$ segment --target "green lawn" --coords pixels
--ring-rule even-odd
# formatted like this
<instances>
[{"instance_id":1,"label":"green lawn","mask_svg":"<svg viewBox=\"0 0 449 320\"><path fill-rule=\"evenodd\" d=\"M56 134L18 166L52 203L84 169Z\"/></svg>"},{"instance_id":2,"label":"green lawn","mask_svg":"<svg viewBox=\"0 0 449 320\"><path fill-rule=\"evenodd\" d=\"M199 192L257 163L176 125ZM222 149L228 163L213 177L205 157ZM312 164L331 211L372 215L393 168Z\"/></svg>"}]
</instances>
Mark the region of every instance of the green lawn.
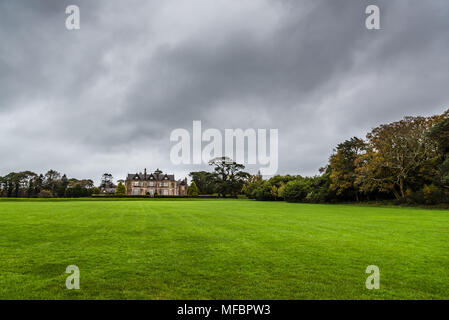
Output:
<instances>
[{"instance_id":1,"label":"green lawn","mask_svg":"<svg viewBox=\"0 0 449 320\"><path fill-rule=\"evenodd\" d=\"M247 200L141 200L137 201L0 201L0 299L449 299L449 211L346 205L291 204L282 202L259 202ZM66 266L76 264L81 271L81 290L69 290L65 288ZM365 285L367 265L379 265L381 275L380 290L366 290Z\"/></svg>"}]
</instances>

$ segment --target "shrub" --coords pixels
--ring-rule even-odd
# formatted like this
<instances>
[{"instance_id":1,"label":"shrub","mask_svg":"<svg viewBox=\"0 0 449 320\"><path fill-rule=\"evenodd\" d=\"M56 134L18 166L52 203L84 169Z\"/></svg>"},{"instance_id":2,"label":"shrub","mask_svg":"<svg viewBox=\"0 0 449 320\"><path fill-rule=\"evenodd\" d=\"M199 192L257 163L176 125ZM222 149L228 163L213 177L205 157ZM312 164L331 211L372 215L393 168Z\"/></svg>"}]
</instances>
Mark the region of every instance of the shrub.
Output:
<instances>
[{"instance_id":1,"label":"shrub","mask_svg":"<svg viewBox=\"0 0 449 320\"><path fill-rule=\"evenodd\" d=\"M255 189L252 195L256 200L263 201L273 201L277 199L274 195L273 191L273 186L267 181L265 181L262 185Z\"/></svg>"},{"instance_id":2,"label":"shrub","mask_svg":"<svg viewBox=\"0 0 449 320\"><path fill-rule=\"evenodd\" d=\"M278 198L280 199L284 199L284 194L285 184L284 184L280 185L280 186L277 191L278 191Z\"/></svg>"},{"instance_id":3,"label":"shrub","mask_svg":"<svg viewBox=\"0 0 449 320\"><path fill-rule=\"evenodd\" d=\"M433 184L429 185L431 186L425 185L424 186L422 190L424 198L425 204L435 204L444 202L446 197L442 189L439 188Z\"/></svg>"},{"instance_id":4,"label":"shrub","mask_svg":"<svg viewBox=\"0 0 449 320\"><path fill-rule=\"evenodd\" d=\"M80 185L81 184L77 184L74 186L66 189L65 194L65 195L67 198L71 198L90 197L91 196L93 192L93 188L86 188Z\"/></svg>"},{"instance_id":5,"label":"shrub","mask_svg":"<svg viewBox=\"0 0 449 320\"><path fill-rule=\"evenodd\" d=\"M262 186L264 182L261 178L260 180L256 180L251 182L244 185L242 189L242 193L246 195L248 198L252 199L256 199L256 190Z\"/></svg>"},{"instance_id":6,"label":"shrub","mask_svg":"<svg viewBox=\"0 0 449 320\"><path fill-rule=\"evenodd\" d=\"M199 195L199 190L195 182L193 180L192 182L188 189L187 194L190 196L195 197Z\"/></svg>"},{"instance_id":7,"label":"shrub","mask_svg":"<svg viewBox=\"0 0 449 320\"><path fill-rule=\"evenodd\" d=\"M289 202L302 202L306 200L307 195L313 191L311 184L307 179L300 178L295 180L288 182L285 186L283 190L282 195L285 200Z\"/></svg>"},{"instance_id":8,"label":"shrub","mask_svg":"<svg viewBox=\"0 0 449 320\"><path fill-rule=\"evenodd\" d=\"M448 201L447 198L447 194L442 189L432 183L431 185L424 185L422 189L418 191L414 192L407 192L407 202L413 204L421 204L432 205L440 203L444 203Z\"/></svg>"},{"instance_id":9,"label":"shrub","mask_svg":"<svg viewBox=\"0 0 449 320\"><path fill-rule=\"evenodd\" d=\"M42 190L38 193L37 197L40 198L52 198L53 196L52 192L49 190Z\"/></svg>"},{"instance_id":10,"label":"shrub","mask_svg":"<svg viewBox=\"0 0 449 320\"><path fill-rule=\"evenodd\" d=\"M122 182L120 181L116 189L115 194L118 195L126 195L126 188Z\"/></svg>"}]
</instances>

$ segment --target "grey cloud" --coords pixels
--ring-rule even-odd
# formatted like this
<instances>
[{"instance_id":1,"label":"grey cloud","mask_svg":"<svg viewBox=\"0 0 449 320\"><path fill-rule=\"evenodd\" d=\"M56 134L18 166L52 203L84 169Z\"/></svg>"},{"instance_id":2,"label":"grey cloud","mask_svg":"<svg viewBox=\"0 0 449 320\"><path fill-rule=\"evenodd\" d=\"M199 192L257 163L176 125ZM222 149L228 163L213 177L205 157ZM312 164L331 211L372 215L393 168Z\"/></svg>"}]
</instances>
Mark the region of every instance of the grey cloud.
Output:
<instances>
[{"instance_id":1,"label":"grey cloud","mask_svg":"<svg viewBox=\"0 0 449 320\"><path fill-rule=\"evenodd\" d=\"M117 178L145 166L153 169L157 167L180 174L205 167L172 165L169 160L169 134L175 128L191 128L192 120L203 120L203 127L226 128L278 128L280 136L280 173L315 174L326 162L333 148L338 142L355 135L362 136L374 126L412 114L441 113L448 104L449 61L447 53L449 48L449 5L444 1L332 1L280 1L266 0L242 2L211 1L35 1L20 1L3 1L0 5L0 141L2 152L0 176L14 170L29 169L37 171L54 168L76 177L99 177L103 171L112 171ZM378 4L381 9L381 31L369 31L364 28L364 9L369 4ZM79 4L81 11L81 31L66 31L64 8L70 4Z\"/></svg>"}]
</instances>

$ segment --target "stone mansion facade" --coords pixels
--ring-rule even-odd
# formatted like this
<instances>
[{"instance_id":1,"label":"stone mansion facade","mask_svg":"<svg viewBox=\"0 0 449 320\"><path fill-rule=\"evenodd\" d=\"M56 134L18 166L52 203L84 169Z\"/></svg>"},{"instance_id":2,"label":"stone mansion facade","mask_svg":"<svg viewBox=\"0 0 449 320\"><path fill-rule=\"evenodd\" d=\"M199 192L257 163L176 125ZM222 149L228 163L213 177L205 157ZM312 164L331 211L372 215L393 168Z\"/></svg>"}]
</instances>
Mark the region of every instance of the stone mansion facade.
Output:
<instances>
[{"instance_id":1,"label":"stone mansion facade","mask_svg":"<svg viewBox=\"0 0 449 320\"><path fill-rule=\"evenodd\" d=\"M174 195L187 195L187 177L183 180L175 180L174 174L165 174L158 169L152 173L148 173L145 168L143 173L128 174L125 183L126 191L128 195L167 195L165 196Z\"/></svg>"}]
</instances>

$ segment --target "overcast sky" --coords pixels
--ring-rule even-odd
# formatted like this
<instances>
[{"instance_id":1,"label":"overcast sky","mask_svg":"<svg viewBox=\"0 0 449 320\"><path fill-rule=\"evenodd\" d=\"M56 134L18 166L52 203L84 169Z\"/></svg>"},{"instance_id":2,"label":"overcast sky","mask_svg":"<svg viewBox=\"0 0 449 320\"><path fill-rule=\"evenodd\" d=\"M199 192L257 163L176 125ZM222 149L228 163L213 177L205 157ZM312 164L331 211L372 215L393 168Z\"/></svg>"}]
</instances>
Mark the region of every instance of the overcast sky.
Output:
<instances>
[{"instance_id":1,"label":"overcast sky","mask_svg":"<svg viewBox=\"0 0 449 320\"><path fill-rule=\"evenodd\" d=\"M0 0L0 176L12 171L31 170L41 173L53 168L75 178L91 178L98 181L102 173L111 172L117 180L132 172L160 168L180 178L205 166L175 166L170 161L170 132L177 128L192 129L192 120L201 120L204 128L279 128L279 173L314 175L326 162L336 144L353 136L364 137L367 131L379 124L401 119L405 115L427 115L441 113L449 106L449 2L445 0L412 0L364 1L232 0L84 1L49 1ZM71 4L79 5L81 13L81 30L68 31L65 26L65 7ZM365 7L370 4L379 5L381 12L381 30L366 30L365 25Z\"/></svg>"}]
</instances>

